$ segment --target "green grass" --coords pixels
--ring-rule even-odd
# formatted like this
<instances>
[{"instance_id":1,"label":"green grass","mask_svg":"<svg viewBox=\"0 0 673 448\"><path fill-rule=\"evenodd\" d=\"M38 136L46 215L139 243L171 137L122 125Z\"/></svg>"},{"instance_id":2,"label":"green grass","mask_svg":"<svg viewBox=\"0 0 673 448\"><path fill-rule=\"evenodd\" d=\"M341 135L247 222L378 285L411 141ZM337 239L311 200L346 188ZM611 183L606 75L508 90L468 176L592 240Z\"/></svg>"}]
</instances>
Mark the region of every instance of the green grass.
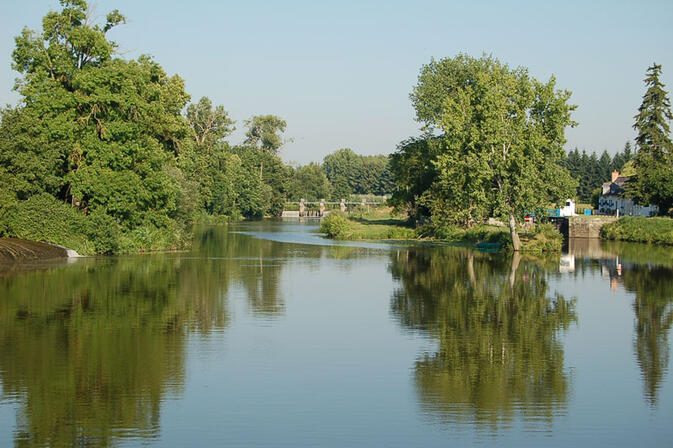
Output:
<instances>
[{"instance_id":1,"label":"green grass","mask_svg":"<svg viewBox=\"0 0 673 448\"><path fill-rule=\"evenodd\" d=\"M651 218L631 216L626 216L619 219L617 222L604 225L601 231L601 236L606 239L610 240L636 242L666 245L673 245L673 219L664 217L655 217Z\"/></svg>"},{"instance_id":2,"label":"green grass","mask_svg":"<svg viewBox=\"0 0 673 448\"><path fill-rule=\"evenodd\" d=\"M320 231L331 238L339 240L365 240L369 239L374 240L411 240L419 238L416 230L405 225L404 221L394 219L388 216L382 214L350 219L344 214L339 212L332 212L321 221Z\"/></svg>"},{"instance_id":3,"label":"green grass","mask_svg":"<svg viewBox=\"0 0 673 448\"><path fill-rule=\"evenodd\" d=\"M341 213L332 213L322 220L320 230L330 238L340 240L417 240L446 242L458 245L475 246L485 243L506 251L512 251L511 235L508 228L484 225L476 226L466 229L455 226L427 226L416 228L410 227L405 220L392 214L390 209L380 208L368 214L354 215L347 216ZM520 233L522 245L522 251L532 253L557 252L561 250L563 237L552 224L539 224L531 233Z\"/></svg>"}]
</instances>

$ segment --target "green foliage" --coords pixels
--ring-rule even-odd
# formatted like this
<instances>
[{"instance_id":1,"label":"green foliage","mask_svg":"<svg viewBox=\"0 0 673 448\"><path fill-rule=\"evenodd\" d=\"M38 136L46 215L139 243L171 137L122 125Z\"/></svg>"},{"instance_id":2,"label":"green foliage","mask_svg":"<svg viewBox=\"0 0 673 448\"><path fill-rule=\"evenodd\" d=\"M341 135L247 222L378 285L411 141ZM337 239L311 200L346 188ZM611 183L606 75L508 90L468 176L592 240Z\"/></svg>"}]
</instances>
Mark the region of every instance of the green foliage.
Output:
<instances>
[{"instance_id":1,"label":"green foliage","mask_svg":"<svg viewBox=\"0 0 673 448\"><path fill-rule=\"evenodd\" d=\"M240 203L242 215L249 218L258 218L267 215L278 216L282 213L283 207L292 188L291 175L291 169L285 165L279 157L263 149L247 146L241 146L232 148L232 152L240 157L242 165L246 172L245 178L240 179L240 184L243 188ZM260 176L262 166L264 170L264 177Z\"/></svg>"},{"instance_id":2,"label":"green foliage","mask_svg":"<svg viewBox=\"0 0 673 448\"><path fill-rule=\"evenodd\" d=\"M198 147L202 147L207 152L211 151L214 145L235 130L234 123L229 117L223 106L219 105L213 109L210 99L206 97L202 97L198 103L189 105L187 109L186 117L190 127L194 141Z\"/></svg>"},{"instance_id":3,"label":"green foliage","mask_svg":"<svg viewBox=\"0 0 673 448\"><path fill-rule=\"evenodd\" d=\"M145 252L184 247L188 242L185 230L174 221L169 221L166 225L160 226L153 224L150 218L141 225L127 231L109 215L99 210L86 215L75 208L58 200L45 192L23 201L11 199L0 207L0 236L13 237L37 241L43 241L73 249L82 255Z\"/></svg>"},{"instance_id":4,"label":"green foliage","mask_svg":"<svg viewBox=\"0 0 673 448\"><path fill-rule=\"evenodd\" d=\"M632 196L641 204L654 204L658 206L660 215L673 215L673 143L670 137L670 127L668 122L673 118L670 101L667 93L664 89L665 85L660 81L661 65L653 64L648 70L645 82L648 87L642 103L635 118L634 128L638 133L636 140L638 151L635 157L635 167L637 175L635 180L627 191Z\"/></svg>"},{"instance_id":5,"label":"green foliage","mask_svg":"<svg viewBox=\"0 0 673 448\"><path fill-rule=\"evenodd\" d=\"M523 246L523 251L530 253L548 253L559 252L562 250L563 240L563 236L551 223L547 223L543 224L536 224L533 235L528 236L524 235Z\"/></svg>"},{"instance_id":6,"label":"green foliage","mask_svg":"<svg viewBox=\"0 0 673 448\"><path fill-rule=\"evenodd\" d=\"M321 232L326 234L329 238L340 240L413 240L418 238L418 232L413 228L406 226L403 222L395 220L386 220L379 216L372 219L363 218L357 219L350 219L342 213L338 212L331 212L329 215L322 219L320 229Z\"/></svg>"},{"instance_id":7,"label":"green foliage","mask_svg":"<svg viewBox=\"0 0 673 448\"><path fill-rule=\"evenodd\" d=\"M120 244L121 232L119 224L109 215L101 211L95 211L85 217L84 224L82 231L83 235L94 244L94 252L98 254L111 254L118 253L120 249Z\"/></svg>"},{"instance_id":8,"label":"green foliage","mask_svg":"<svg viewBox=\"0 0 673 448\"><path fill-rule=\"evenodd\" d=\"M285 121L279 117L272 115L253 116L250 120L246 120L245 124L248 128L246 136L245 144L259 148L272 154L277 155L278 150L284 143L280 134L284 133L287 125Z\"/></svg>"},{"instance_id":9,"label":"green foliage","mask_svg":"<svg viewBox=\"0 0 673 448\"><path fill-rule=\"evenodd\" d=\"M316 201L330 197L330 192L331 188L330 183L320 165L316 163L311 163L308 165L298 167L292 171L292 184L287 196L288 200L294 201L298 201L303 198L307 201Z\"/></svg>"},{"instance_id":10,"label":"green foliage","mask_svg":"<svg viewBox=\"0 0 673 448\"><path fill-rule=\"evenodd\" d=\"M353 224L343 213L337 212L332 212L321 220L320 227L320 232L325 234L330 238L338 240L344 240L349 239L353 232Z\"/></svg>"},{"instance_id":11,"label":"green foliage","mask_svg":"<svg viewBox=\"0 0 673 448\"><path fill-rule=\"evenodd\" d=\"M656 218L650 218L634 216L624 216L616 222L604 225L601 230L601 236L606 239L613 240L673 245L673 219L664 217Z\"/></svg>"},{"instance_id":12,"label":"green foliage","mask_svg":"<svg viewBox=\"0 0 673 448\"><path fill-rule=\"evenodd\" d=\"M43 241L56 244L76 250L79 254L91 254L96 252L96 243L90 239L86 233L90 228L87 224L85 217L77 210L69 205L59 201L49 194L43 193L34 196L24 201L12 201L9 205L5 204L2 208L3 228L3 236L39 241ZM99 243L103 247L106 243L104 236Z\"/></svg>"},{"instance_id":13,"label":"green foliage","mask_svg":"<svg viewBox=\"0 0 673 448\"><path fill-rule=\"evenodd\" d=\"M599 205L600 197L602 193L602 189L603 188L599 187L592 191L591 198L591 204L596 211L599 207Z\"/></svg>"},{"instance_id":14,"label":"green foliage","mask_svg":"<svg viewBox=\"0 0 673 448\"><path fill-rule=\"evenodd\" d=\"M34 108L19 107L3 109L0 116L0 191L13 192L18 199L24 200L35 194L46 192L55 196L59 194L63 185L63 177L67 171L67 160L58 144L50 139L49 122L40 118L40 112Z\"/></svg>"},{"instance_id":15,"label":"green foliage","mask_svg":"<svg viewBox=\"0 0 673 448\"><path fill-rule=\"evenodd\" d=\"M441 146L437 139L427 138L411 138L399 143L396 152L390 156L390 168L396 187L392 195L391 204L400 210L404 209L414 221L418 221L430 215L428 208L421 205L423 194L430 189L437 178L437 171L434 162Z\"/></svg>"},{"instance_id":16,"label":"green foliage","mask_svg":"<svg viewBox=\"0 0 673 448\"><path fill-rule=\"evenodd\" d=\"M580 154L579 150L576 148L568 153L563 163L570 173L573 179L578 182L577 192L577 196L580 201L587 202L593 202L596 189L601 189L603 183L610 181L613 169L619 171L622 176L631 176L636 174L629 169L631 168L633 155L631 151L631 144L627 141L622 152L617 152L611 160L606 150L601 154L600 159L593 151L590 156L585 150Z\"/></svg>"},{"instance_id":17,"label":"green foliage","mask_svg":"<svg viewBox=\"0 0 673 448\"><path fill-rule=\"evenodd\" d=\"M437 155L432 161L437 172L436 180L421 196L420 202L427 207L433 220L446 224L472 225L493 216L509 219L515 251L519 248L515 225L528 212L545 208L551 203L571 197L576 184L562 165L564 158L565 128L574 124L569 114L576 108L568 103L570 92L556 89L556 80L552 77L546 84L535 80L522 68L512 69L491 57L473 58L462 54L457 57L434 61L423 67L411 97L418 118L428 130L437 129L443 133Z\"/></svg>"},{"instance_id":18,"label":"green foliage","mask_svg":"<svg viewBox=\"0 0 673 448\"><path fill-rule=\"evenodd\" d=\"M369 194L382 195L391 193L394 187L389 165L388 157L383 155L373 156L364 156L355 154L350 148L344 148L326 156L323 161L322 168L333 188L332 195L333 200L347 199L352 194Z\"/></svg>"},{"instance_id":19,"label":"green foliage","mask_svg":"<svg viewBox=\"0 0 673 448\"><path fill-rule=\"evenodd\" d=\"M6 234L31 236L57 242L85 253L118 253L175 248L186 242L186 228L195 221L217 221L280 214L291 186L291 170L276 156L287 123L276 116L256 116L248 121L247 147L232 149L224 139L234 130L234 123L222 105L214 106L206 96L185 108L189 100L182 78L167 75L148 55L127 61L115 56L116 44L105 37L108 31L126 19L116 10L107 15L105 23L97 25L87 19L88 7L84 0L61 0L61 12L51 12L44 17L40 34L24 29L16 39L13 67L22 75L15 87L22 96L22 105L1 111L0 134L0 187L4 200L0 215L0 231ZM52 228L47 211L52 211L64 219L63 228ZM45 206L45 212L33 214L34 223L24 218L36 205ZM324 184L311 186L325 189Z\"/></svg>"}]
</instances>

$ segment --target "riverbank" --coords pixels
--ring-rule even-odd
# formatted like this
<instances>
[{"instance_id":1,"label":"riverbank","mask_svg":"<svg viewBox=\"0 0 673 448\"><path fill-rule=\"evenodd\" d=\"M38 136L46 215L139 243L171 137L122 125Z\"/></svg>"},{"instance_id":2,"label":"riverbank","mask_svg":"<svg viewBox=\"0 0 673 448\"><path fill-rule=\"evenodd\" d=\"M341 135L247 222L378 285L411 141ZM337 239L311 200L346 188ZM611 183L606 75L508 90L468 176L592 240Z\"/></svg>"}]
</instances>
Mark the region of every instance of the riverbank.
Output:
<instances>
[{"instance_id":1,"label":"riverbank","mask_svg":"<svg viewBox=\"0 0 673 448\"><path fill-rule=\"evenodd\" d=\"M46 194L40 194L23 201L18 201L9 197L3 197L0 203L0 236L30 241L42 241L61 246L70 248L83 255L110 254L125 254L184 249L188 247L191 241L191 234L186 223L168 219L158 219L155 215L148 214L143 221L133 225L122 225L109 215L99 212L85 214L77 209Z\"/></svg>"},{"instance_id":2,"label":"riverbank","mask_svg":"<svg viewBox=\"0 0 673 448\"><path fill-rule=\"evenodd\" d=\"M340 213L333 213L323 219L319 230L330 238L340 240L386 240L409 241L434 241L497 251L512 251L512 244L509 229L505 227L482 225L467 229L450 226L435 227L431 226L413 227L408 225L403 219L393 217L388 209L370 214L350 217ZM538 225L533 232L520 232L523 252L537 253L562 251L563 236L552 225Z\"/></svg>"},{"instance_id":3,"label":"riverbank","mask_svg":"<svg viewBox=\"0 0 673 448\"><path fill-rule=\"evenodd\" d=\"M0 263L7 263L40 260L45 260L68 257L67 249L60 247L44 243L13 238L0 238Z\"/></svg>"},{"instance_id":4,"label":"riverbank","mask_svg":"<svg viewBox=\"0 0 673 448\"><path fill-rule=\"evenodd\" d=\"M646 243L660 245L673 245L673 219L664 217L655 217L649 218L637 216L626 216L613 223L604 225L601 231L601 237L608 240Z\"/></svg>"}]
</instances>

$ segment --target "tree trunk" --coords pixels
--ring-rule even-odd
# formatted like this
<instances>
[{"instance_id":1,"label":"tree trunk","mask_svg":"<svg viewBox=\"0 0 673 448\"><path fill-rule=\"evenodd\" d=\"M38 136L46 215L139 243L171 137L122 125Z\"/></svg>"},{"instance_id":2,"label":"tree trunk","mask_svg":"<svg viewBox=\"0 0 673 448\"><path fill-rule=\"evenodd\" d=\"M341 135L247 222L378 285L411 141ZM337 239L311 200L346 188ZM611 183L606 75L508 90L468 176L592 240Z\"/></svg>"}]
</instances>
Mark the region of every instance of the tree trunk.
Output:
<instances>
[{"instance_id":1,"label":"tree trunk","mask_svg":"<svg viewBox=\"0 0 673 448\"><path fill-rule=\"evenodd\" d=\"M516 277L516 273L520 264L521 256L519 252L514 252L512 256L512 260L510 268L510 274L509 278L510 290L513 291L515 283Z\"/></svg>"},{"instance_id":2,"label":"tree trunk","mask_svg":"<svg viewBox=\"0 0 673 448\"><path fill-rule=\"evenodd\" d=\"M468 257L468 262L467 266L469 282L473 288L476 287L476 278L474 270L474 254L470 254Z\"/></svg>"},{"instance_id":3,"label":"tree trunk","mask_svg":"<svg viewBox=\"0 0 673 448\"><path fill-rule=\"evenodd\" d=\"M263 162L260 162L260 176L259 174L260 182L264 181L263 180Z\"/></svg>"},{"instance_id":4,"label":"tree trunk","mask_svg":"<svg viewBox=\"0 0 673 448\"><path fill-rule=\"evenodd\" d=\"M514 252L515 251L519 251L521 248L521 244L516 228L516 221L513 213L509 213L509 225L512 242Z\"/></svg>"}]
</instances>

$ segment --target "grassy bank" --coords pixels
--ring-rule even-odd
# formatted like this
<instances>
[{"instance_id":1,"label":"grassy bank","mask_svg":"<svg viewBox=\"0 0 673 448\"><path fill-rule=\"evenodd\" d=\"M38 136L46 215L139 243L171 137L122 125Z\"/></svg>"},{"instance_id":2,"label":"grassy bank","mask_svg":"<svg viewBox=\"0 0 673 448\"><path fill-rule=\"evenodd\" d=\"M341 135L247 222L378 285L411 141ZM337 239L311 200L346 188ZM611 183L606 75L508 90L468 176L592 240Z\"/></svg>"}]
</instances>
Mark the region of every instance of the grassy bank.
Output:
<instances>
[{"instance_id":1,"label":"grassy bank","mask_svg":"<svg viewBox=\"0 0 673 448\"><path fill-rule=\"evenodd\" d=\"M340 240L381 240L434 241L499 250L510 251L512 246L509 228L482 225L467 229L451 226L426 226L414 228L408 225L403 219L392 216L389 210L382 209L369 214L356 216L349 216L339 213L333 213L324 218L321 223L320 230L330 238ZM561 251L563 237L552 225L537 225L534 231L520 233L523 251L533 253L552 252Z\"/></svg>"},{"instance_id":2,"label":"grassy bank","mask_svg":"<svg viewBox=\"0 0 673 448\"><path fill-rule=\"evenodd\" d=\"M655 217L651 218L631 216L626 216L621 218L616 222L603 226L601 233L602 237L609 240L636 242L666 245L673 245L673 219L662 217Z\"/></svg>"},{"instance_id":3,"label":"grassy bank","mask_svg":"<svg viewBox=\"0 0 673 448\"><path fill-rule=\"evenodd\" d=\"M184 248L189 242L188 232L174 221L170 220L153 222L151 215L143 222L131 228L122 227L111 217L103 213L94 213L86 215L69 205L61 202L46 193L32 197L25 201L18 201L10 198L0 201L0 236L17 238L34 241L44 241L73 249L82 255L134 253Z\"/></svg>"}]
</instances>

